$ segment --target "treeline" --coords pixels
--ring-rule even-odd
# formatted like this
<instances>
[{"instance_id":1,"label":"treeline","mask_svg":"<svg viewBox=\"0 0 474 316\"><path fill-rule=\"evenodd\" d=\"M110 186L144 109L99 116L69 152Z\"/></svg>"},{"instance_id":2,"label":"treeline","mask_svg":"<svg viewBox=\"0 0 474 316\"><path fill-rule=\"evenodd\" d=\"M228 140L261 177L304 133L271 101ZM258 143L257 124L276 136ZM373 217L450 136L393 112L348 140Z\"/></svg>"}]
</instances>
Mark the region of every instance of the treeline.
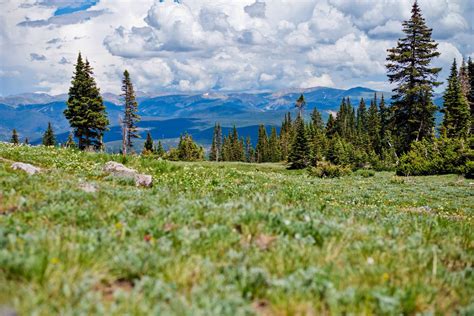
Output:
<instances>
[{"instance_id":1,"label":"treeline","mask_svg":"<svg viewBox=\"0 0 474 316\"><path fill-rule=\"evenodd\" d=\"M339 110L334 117L331 113L327 122L323 121L321 113L314 107L308 122L304 121L301 107L297 116L293 121L290 111L285 116L278 135L276 127L272 127L269 136L264 125L259 126L256 148L252 147L250 138L239 137L235 126L226 137L222 135L222 129L219 123L215 125L209 160L214 161L238 161L263 163L288 161L291 168L299 169L317 165L318 161L325 161L337 164L361 167L370 165L380 169L393 168L396 160L396 153L391 143L391 138L388 123L388 111L383 96L378 102L376 93L368 108L364 99L360 100L357 110L352 106L349 98L343 98ZM304 102L304 94L298 100Z\"/></svg>"}]
</instances>

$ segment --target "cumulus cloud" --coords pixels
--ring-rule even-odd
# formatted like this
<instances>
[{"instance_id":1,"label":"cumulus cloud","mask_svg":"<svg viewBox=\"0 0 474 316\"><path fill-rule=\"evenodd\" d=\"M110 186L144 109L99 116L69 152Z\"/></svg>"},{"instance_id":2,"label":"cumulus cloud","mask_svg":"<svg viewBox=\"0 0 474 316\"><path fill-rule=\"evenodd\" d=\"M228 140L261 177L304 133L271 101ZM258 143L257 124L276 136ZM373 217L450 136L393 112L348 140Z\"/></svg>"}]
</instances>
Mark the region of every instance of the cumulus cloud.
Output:
<instances>
[{"instance_id":1,"label":"cumulus cloud","mask_svg":"<svg viewBox=\"0 0 474 316\"><path fill-rule=\"evenodd\" d=\"M275 90L293 87L332 86L344 88L363 85L374 88L386 87L385 62L387 48L393 47L400 36L402 21L408 19L413 0L363 0L359 1L335 0L241 0L237 1L219 0L151 0L129 1L103 0L80 0L73 2L62 0L29 0L19 6L14 0L7 0L0 15L0 43L12 50L0 56L7 65L27 65L30 72L45 75L29 77L37 80L32 90L58 91L68 85L78 51L89 58L102 91L119 92L123 70L128 69L138 89L150 93L166 91L247 90ZM434 27L433 36L440 43L439 48L442 54L434 63L447 71L454 57L474 55L473 22L469 18L474 12L474 6L470 0L418 0L429 27ZM31 60L42 62L27 63Z\"/></svg>"},{"instance_id":2,"label":"cumulus cloud","mask_svg":"<svg viewBox=\"0 0 474 316\"><path fill-rule=\"evenodd\" d=\"M254 18L264 18L265 16L265 10L266 6L265 2L261 2L257 0L251 5L249 5L244 7L244 11L250 16Z\"/></svg>"}]
</instances>

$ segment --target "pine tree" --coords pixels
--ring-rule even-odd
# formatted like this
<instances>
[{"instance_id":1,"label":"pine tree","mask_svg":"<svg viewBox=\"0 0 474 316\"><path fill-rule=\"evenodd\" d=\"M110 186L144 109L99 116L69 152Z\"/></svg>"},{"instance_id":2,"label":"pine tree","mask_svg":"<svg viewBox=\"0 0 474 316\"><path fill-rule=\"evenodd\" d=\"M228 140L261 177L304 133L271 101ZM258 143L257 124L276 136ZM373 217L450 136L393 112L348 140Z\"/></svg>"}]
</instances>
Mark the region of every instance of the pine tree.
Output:
<instances>
[{"instance_id":1,"label":"pine tree","mask_svg":"<svg viewBox=\"0 0 474 316\"><path fill-rule=\"evenodd\" d=\"M380 115L378 109L376 98L376 94L373 101L372 101L368 111L367 118L367 133L371 149L375 150L376 154L381 152L381 141L380 137L381 133L381 126Z\"/></svg>"},{"instance_id":2,"label":"pine tree","mask_svg":"<svg viewBox=\"0 0 474 316\"><path fill-rule=\"evenodd\" d=\"M245 147L246 161L250 163L253 162L254 162L254 150L252 146L250 137L248 136L247 135L245 143Z\"/></svg>"},{"instance_id":3,"label":"pine tree","mask_svg":"<svg viewBox=\"0 0 474 316\"><path fill-rule=\"evenodd\" d=\"M310 149L305 127L304 121L302 115L298 115L298 116L295 122L295 131L296 133L294 141L291 147L291 150L288 159L290 169L302 169L307 167L310 163Z\"/></svg>"},{"instance_id":4,"label":"pine tree","mask_svg":"<svg viewBox=\"0 0 474 316\"><path fill-rule=\"evenodd\" d=\"M461 66L459 72L459 81L461 86L461 90L466 99L467 100L468 100L471 90L470 84L470 80L468 66L463 58Z\"/></svg>"},{"instance_id":5,"label":"pine tree","mask_svg":"<svg viewBox=\"0 0 474 316\"><path fill-rule=\"evenodd\" d=\"M367 111L365 102L363 98L361 98L358 109L357 110L357 120L356 126L358 134L360 135L366 132L367 130Z\"/></svg>"},{"instance_id":6,"label":"pine tree","mask_svg":"<svg viewBox=\"0 0 474 316\"><path fill-rule=\"evenodd\" d=\"M321 113L318 111L316 107L315 107L312 112L311 115L311 119L313 127L314 125L315 131L322 132L323 132L325 127L322 117Z\"/></svg>"},{"instance_id":7,"label":"pine tree","mask_svg":"<svg viewBox=\"0 0 474 316\"><path fill-rule=\"evenodd\" d=\"M320 112L315 107L311 114L310 135L311 159L311 163L315 166L318 160L319 161L323 159L326 153L327 149L327 141L325 133L325 126Z\"/></svg>"},{"instance_id":8,"label":"pine tree","mask_svg":"<svg viewBox=\"0 0 474 316\"><path fill-rule=\"evenodd\" d=\"M44 134L43 133L42 144L45 146L54 146L56 145L56 141L53 129L51 124L49 121L48 126Z\"/></svg>"},{"instance_id":9,"label":"pine tree","mask_svg":"<svg viewBox=\"0 0 474 316\"><path fill-rule=\"evenodd\" d=\"M130 77L129 73L126 69L123 74L122 87L122 96L124 100L124 114L123 123L125 127L125 133L126 139L123 143L127 146L127 151L130 151L133 147L133 138L140 138L140 135L138 133L138 129L137 124L141 117L137 114L138 108L138 104L136 101L135 92Z\"/></svg>"},{"instance_id":10,"label":"pine tree","mask_svg":"<svg viewBox=\"0 0 474 316\"><path fill-rule=\"evenodd\" d=\"M79 148L82 150L92 147L97 149L103 147L102 139L104 131L106 131L109 123L103 102L99 89L96 85L92 69L88 61L84 62L79 52L74 74L69 91L69 97L67 103L67 108L64 112L65 117L69 120L70 125L74 130L74 135L79 139Z\"/></svg>"},{"instance_id":11,"label":"pine tree","mask_svg":"<svg viewBox=\"0 0 474 316\"><path fill-rule=\"evenodd\" d=\"M392 102L394 126L394 131L398 139L398 150L405 153L410 147L411 142L432 136L432 132L435 123L434 118L436 107L432 102L433 88L441 83L436 81L437 75L441 69L430 67L431 60L441 54L437 50L437 43L431 38L432 30L427 27L416 0L412 8L412 14L410 20L403 22L403 31L407 36L398 40L397 46L388 50L387 66L389 82L397 85L393 90Z\"/></svg>"},{"instance_id":12,"label":"pine tree","mask_svg":"<svg viewBox=\"0 0 474 316\"><path fill-rule=\"evenodd\" d=\"M209 157L210 161L219 161L221 157L222 153L222 130L220 124L216 123L214 128L213 137L210 154Z\"/></svg>"},{"instance_id":13,"label":"pine tree","mask_svg":"<svg viewBox=\"0 0 474 316\"><path fill-rule=\"evenodd\" d=\"M260 124L258 132L258 138L256 148L256 161L259 163L268 162L268 155L269 147L268 143L269 143L265 126Z\"/></svg>"},{"instance_id":14,"label":"pine tree","mask_svg":"<svg viewBox=\"0 0 474 316\"><path fill-rule=\"evenodd\" d=\"M444 113L444 117L442 125L443 132L450 138L467 138L470 127L470 113L467 101L464 94L463 95L461 84L459 80L456 61L455 59L451 68L451 73L448 79L448 85L443 97L444 101L444 107L442 111Z\"/></svg>"},{"instance_id":15,"label":"pine tree","mask_svg":"<svg viewBox=\"0 0 474 316\"><path fill-rule=\"evenodd\" d=\"M19 143L19 137L17 132L16 129L13 129L11 138L10 142L15 145L18 145Z\"/></svg>"},{"instance_id":16,"label":"pine tree","mask_svg":"<svg viewBox=\"0 0 474 316\"><path fill-rule=\"evenodd\" d=\"M330 113L326 124L326 136L329 138L333 137L333 135L335 135L337 131L336 129L336 125L335 120L332 114L333 113Z\"/></svg>"},{"instance_id":17,"label":"pine tree","mask_svg":"<svg viewBox=\"0 0 474 316\"><path fill-rule=\"evenodd\" d=\"M27 136L24 141L24 143L25 145L29 145L29 140Z\"/></svg>"},{"instance_id":18,"label":"pine tree","mask_svg":"<svg viewBox=\"0 0 474 316\"><path fill-rule=\"evenodd\" d=\"M234 125L231 136L229 135L231 147L231 161L245 161L245 156L243 140L240 140L239 137L236 126Z\"/></svg>"},{"instance_id":19,"label":"pine tree","mask_svg":"<svg viewBox=\"0 0 474 316\"><path fill-rule=\"evenodd\" d=\"M158 143L155 149L154 150L155 154L159 157L163 157L165 153L166 153L164 149L161 141L158 141Z\"/></svg>"},{"instance_id":20,"label":"pine tree","mask_svg":"<svg viewBox=\"0 0 474 316\"><path fill-rule=\"evenodd\" d=\"M147 132L146 140L144 144L144 148L143 152L146 153L152 153L154 149L153 143L154 144L151 134L149 133L151 132Z\"/></svg>"},{"instance_id":21,"label":"pine tree","mask_svg":"<svg viewBox=\"0 0 474 316\"><path fill-rule=\"evenodd\" d=\"M467 66L468 70L470 87L470 92L467 98L470 106L471 124L471 129L470 134L474 136L474 63L471 58L472 57L469 57Z\"/></svg>"},{"instance_id":22,"label":"pine tree","mask_svg":"<svg viewBox=\"0 0 474 316\"><path fill-rule=\"evenodd\" d=\"M380 123L380 136L382 147L386 147L388 143L386 143L389 131L389 125L391 120L390 115L390 108L387 108L385 104L384 96L382 93L382 95L379 107Z\"/></svg>"},{"instance_id":23,"label":"pine tree","mask_svg":"<svg viewBox=\"0 0 474 316\"><path fill-rule=\"evenodd\" d=\"M289 111L285 116L284 121L283 121L281 126L279 139L280 143L281 154L282 160L287 160L291 145L293 132L291 117L291 115Z\"/></svg>"},{"instance_id":24,"label":"pine tree","mask_svg":"<svg viewBox=\"0 0 474 316\"><path fill-rule=\"evenodd\" d=\"M271 131L271 135L269 141L269 160L272 162L279 162L281 159L281 152L280 145L275 127L272 127Z\"/></svg>"},{"instance_id":25,"label":"pine tree","mask_svg":"<svg viewBox=\"0 0 474 316\"><path fill-rule=\"evenodd\" d=\"M69 133L68 138L66 142L65 147L70 148L76 148L76 145L74 141L73 134L71 133Z\"/></svg>"},{"instance_id":26,"label":"pine tree","mask_svg":"<svg viewBox=\"0 0 474 316\"><path fill-rule=\"evenodd\" d=\"M301 94L299 98L297 100L295 104L295 106L298 110L298 114L301 115L303 110L306 105L306 102L303 94Z\"/></svg>"},{"instance_id":27,"label":"pine tree","mask_svg":"<svg viewBox=\"0 0 474 316\"><path fill-rule=\"evenodd\" d=\"M177 150L178 159L184 161L195 161L202 160L204 155L204 151L202 147L198 146L193 140L191 135L187 134L181 137L178 145Z\"/></svg>"}]
</instances>

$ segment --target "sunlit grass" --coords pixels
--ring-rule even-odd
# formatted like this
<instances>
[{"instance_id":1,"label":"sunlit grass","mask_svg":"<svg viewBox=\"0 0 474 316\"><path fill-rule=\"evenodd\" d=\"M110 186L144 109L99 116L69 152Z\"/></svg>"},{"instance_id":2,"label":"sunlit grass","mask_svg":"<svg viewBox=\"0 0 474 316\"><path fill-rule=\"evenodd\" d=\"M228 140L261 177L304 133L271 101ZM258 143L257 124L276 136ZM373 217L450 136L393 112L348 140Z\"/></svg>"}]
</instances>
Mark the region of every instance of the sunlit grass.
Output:
<instances>
[{"instance_id":1,"label":"sunlit grass","mask_svg":"<svg viewBox=\"0 0 474 316\"><path fill-rule=\"evenodd\" d=\"M456 175L409 178L395 177L393 173L377 173L369 177L359 174L337 179L322 179L311 177L305 172L288 171L283 164L201 163L168 162L130 156L125 164L154 176L154 187L149 189L136 188L132 183L117 180L102 172L103 163L111 159L122 162L120 155L81 153L73 150L0 144L0 158L32 163L43 168L43 173L32 176L11 170L7 161L0 162L0 305L8 306L23 315L88 314L164 314L241 315L254 313L283 315L306 314L414 314L419 312L442 314L474 312L474 235L473 218L474 204L473 185ZM85 193L79 186L85 182L95 183L99 189L94 193Z\"/></svg>"}]
</instances>

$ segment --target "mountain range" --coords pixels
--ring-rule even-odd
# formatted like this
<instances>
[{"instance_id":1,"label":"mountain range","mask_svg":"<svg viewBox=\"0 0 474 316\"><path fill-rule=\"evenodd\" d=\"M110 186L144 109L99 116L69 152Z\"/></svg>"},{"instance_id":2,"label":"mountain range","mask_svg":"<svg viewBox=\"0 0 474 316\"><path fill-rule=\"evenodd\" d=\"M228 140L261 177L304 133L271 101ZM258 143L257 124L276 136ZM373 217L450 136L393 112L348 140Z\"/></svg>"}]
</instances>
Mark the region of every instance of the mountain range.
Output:
<instances>
[{"instance_id":1,"label":"mountain range","mask_svg":"<svg viewBox=\"0 0 474 316\"><path fill-rule=\"evenodd\" d=\"M180 135L186 132L192 135L195 140L206 147L212 142L212 127L217 121L222 125L224 134L235 125L240 136L249 136L255 142L259 124L264 124L268 127L280 125L285 113L289 111L294 112L295 101L302 92L307 102L306 115L315 107L326 117L331 113L337 111L342 98L349 97L354 107L358 106L361 97L368 101L377 93L379 97L383 94L388 103L392 93L377 91L362 87L357 87L345 90L325 87L316 87L308 89L296 89L274 92L258 92L228 93L212 92L201 94L176 94L152 96L142 93L136 93L142 120L138 124L142 138L146 137L146 131L150 132L155 140L161 139L167 146L175 144ZM69 133L69 125L63 114L66 104L67 94L53 96L42 93L27 93L0 98L0 140L9 140L13 128L18 130L21 141L27 136L31 144L41 143L41 137L48 123L52 123L59 142L65 142ZM120 96L110 93L104 93L103 97L110 122L110 130L105 134L104 139L109 149L116 149L121 137L120 127L118 123L123 111ZM439 105L443 100L437 95L434 102Z\"/></svg>"}]
</instances>

